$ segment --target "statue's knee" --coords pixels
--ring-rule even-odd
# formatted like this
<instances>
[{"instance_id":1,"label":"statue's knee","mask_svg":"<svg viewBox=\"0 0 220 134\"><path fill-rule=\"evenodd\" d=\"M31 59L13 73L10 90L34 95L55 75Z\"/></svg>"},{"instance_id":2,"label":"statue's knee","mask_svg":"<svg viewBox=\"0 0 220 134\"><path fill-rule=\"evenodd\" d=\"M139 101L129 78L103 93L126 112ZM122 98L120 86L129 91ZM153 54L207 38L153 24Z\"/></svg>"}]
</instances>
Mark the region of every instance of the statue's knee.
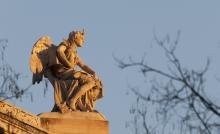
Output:
<instances>
[{"instance_id":1,"label":"statue's knee","mask_svg":"<svg viewBox=\"0 0 220 134\"><path fill-rule=\"evenodd\" d=\"M86 82L90 83L95 84L95 80L91 77L88 77L86 80Z\"/></svg>"}]
</instances>

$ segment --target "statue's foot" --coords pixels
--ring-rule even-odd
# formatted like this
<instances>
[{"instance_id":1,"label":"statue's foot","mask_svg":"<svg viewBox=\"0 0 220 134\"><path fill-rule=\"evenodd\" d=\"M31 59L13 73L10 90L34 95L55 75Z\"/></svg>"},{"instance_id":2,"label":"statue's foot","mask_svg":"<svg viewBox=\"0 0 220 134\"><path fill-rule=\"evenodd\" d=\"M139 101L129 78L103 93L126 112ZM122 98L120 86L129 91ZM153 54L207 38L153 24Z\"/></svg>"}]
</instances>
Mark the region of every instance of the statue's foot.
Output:
<instances>
[{"instance_id":1,"label":"statue's foot","mask_svg":"<svg viewBox=\"0 0 220 134\"><path fill-rule=\"evenodd\" d=\"M62 104L60 107L60 111L61 113L65 113L72 112L72 109L69 108L66 104L66 103Z\"/></svg>"},{"instance_id":2,"label":"statue's foot","mask_svg":"<svg viewBox=\"0 0 220 134\"><path fill-rule=\"evenodd\" d=\"M67 104L69 108L73 111L77 111L76 106L76 102L69 102L68 100Z\"/></svg>"},{"instance_id":3,"label":"statue's foot","mask_svg":"<svg viewBox=\"0 0 220 134\"><path fill-rule=\"evenodd\" d=\"M76 111L76 107L74 103L73 105L70 105L70 108L74 111Z\"/></svg>"}]
</instances>

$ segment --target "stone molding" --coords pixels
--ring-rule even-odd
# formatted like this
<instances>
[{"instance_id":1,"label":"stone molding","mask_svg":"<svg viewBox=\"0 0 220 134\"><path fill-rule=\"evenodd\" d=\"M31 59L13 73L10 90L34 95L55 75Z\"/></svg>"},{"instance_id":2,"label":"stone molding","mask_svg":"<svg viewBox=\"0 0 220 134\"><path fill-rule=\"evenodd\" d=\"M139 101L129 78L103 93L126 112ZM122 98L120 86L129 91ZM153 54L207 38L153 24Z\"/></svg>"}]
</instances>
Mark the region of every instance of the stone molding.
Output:
<instances>
[{"instance_id":1,"label":"stone molding","mask_svg":"<svg viewBox=\"0 0 220 134\"><path fill-rule=\"evenodd\" d=\"M0 113L2 113L7 115L20 121L28 124L31 125L38 127L40 127L40 118L35 115L34 115L19 108L13 105L8 103L5 101L0 101Z\"/></svg>"},{"instance_id":2,"label":"stone molding","mask_svg":"<svg viewBox=\"0 0 220 134\"><path fill-rule=\"evenodd\" d=\"M18 108L15 106L6 102L7 101L0 101L0 127L5 130L5 133L19 133L38 134L48 134L47 132L40 127L40 118L19 108Z\"/></svg>"}]
</instances>

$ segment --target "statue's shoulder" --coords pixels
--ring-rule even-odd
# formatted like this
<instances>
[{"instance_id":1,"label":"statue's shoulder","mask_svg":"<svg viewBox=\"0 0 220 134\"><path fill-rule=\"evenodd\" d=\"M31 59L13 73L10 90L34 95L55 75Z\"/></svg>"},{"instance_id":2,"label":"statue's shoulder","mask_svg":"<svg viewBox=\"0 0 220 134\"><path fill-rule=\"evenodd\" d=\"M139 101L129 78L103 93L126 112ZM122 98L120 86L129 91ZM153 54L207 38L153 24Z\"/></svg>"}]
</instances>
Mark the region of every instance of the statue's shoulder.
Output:
<instances>
[{"instance_id":1,"label":"statue's shoulder","mask_svg":"<svg viewBox=\"0 0 220 134\"><path fill-rule=\"evenodd\" d=\"M69 43L68 40L64 39L63 40L58 46L62 46L69 47Z\"/></svg>"}]
</instances>

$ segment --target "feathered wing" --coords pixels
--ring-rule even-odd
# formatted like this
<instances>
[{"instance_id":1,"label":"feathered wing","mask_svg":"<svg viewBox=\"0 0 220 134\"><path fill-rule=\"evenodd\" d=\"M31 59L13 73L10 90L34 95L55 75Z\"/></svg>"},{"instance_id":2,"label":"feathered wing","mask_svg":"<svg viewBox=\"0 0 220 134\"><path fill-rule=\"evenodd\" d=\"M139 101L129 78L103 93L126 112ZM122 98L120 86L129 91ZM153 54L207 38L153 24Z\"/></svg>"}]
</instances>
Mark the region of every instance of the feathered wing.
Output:
<instances>
[{"instance_id":1,"label":"feathered wing","mask_svg":"<svg viewBox=\"0 0 220 134\"><path fill-rule=\"evenodd\" d=\"M49 48L53 47L53 45L51 39L47 36L43 36L35 43L32 49L29 65L32 72L33 73L32 84L38 83L42 80L45 67L46 68L47 68L49 61L49 57L48 52Z\"/></svg>"}]
</instances>

